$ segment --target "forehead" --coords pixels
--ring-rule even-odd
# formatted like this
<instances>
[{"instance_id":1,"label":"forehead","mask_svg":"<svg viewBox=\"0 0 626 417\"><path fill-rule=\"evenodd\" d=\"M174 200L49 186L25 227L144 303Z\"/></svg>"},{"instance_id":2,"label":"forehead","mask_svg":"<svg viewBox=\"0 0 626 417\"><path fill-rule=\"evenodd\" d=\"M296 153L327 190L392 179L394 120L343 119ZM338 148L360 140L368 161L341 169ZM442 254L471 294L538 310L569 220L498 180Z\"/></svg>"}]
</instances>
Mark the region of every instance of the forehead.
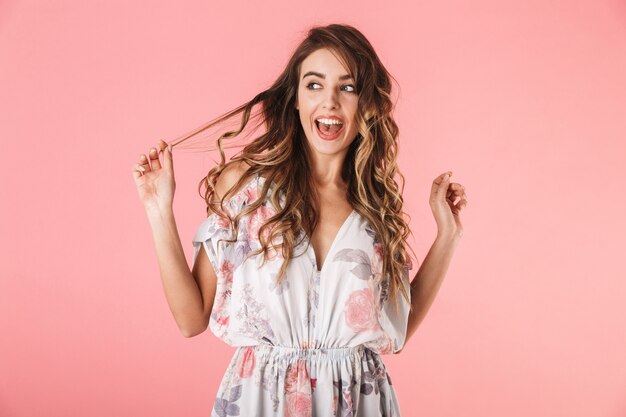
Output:
<instances>
[{"instance_id":1,"label":"forehead","mask_svg":"<svg viewBox=\"0 0 626 417\"><path fill-rule=\"evenodd\" d=\"M308 71L313 71L322 73L333 78L337 78L342 75L350 73L340 57L327 48L323 48L315 51L310 54L302 61L301 70L301 74L304 74Z\"/></svg>"}]
</instances>

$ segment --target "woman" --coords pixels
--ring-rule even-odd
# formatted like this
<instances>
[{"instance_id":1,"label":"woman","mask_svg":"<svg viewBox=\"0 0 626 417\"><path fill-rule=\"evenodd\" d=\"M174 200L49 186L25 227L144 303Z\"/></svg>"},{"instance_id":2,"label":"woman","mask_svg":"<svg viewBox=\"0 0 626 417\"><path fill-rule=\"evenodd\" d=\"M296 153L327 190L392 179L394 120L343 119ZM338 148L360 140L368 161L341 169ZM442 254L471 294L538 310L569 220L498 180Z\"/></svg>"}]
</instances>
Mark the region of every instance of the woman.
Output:
<instances>
[{"instance_id":1,"label":"woman","mask_svg":"<svg viewBox=\"0 0 626 417\"><path fill-rule=\"evenodd\" d=\"M202 221L193 239L194 250L192 271L186 261L172 212L174 188L172 146L162 141L133 168L135 181L150 220L167 301L182 333L189 338L210 327L215 335L237 349L222 380L211 416L357 416L400 416L399 402L380 355L399 352L431 305L462 231L458 213L467 203L463 187L442 174L433 181L431 204L438 227L438 237L416 277L409 285L411 261L406 249L410 231L403 217L401 192L394 178L400 174L396 162L398 129L393 119L390 76L365 37L352 26L334 25L312 28L274 84L252 100L177 142L187 139L232 116L243 113L240 128L217 139L222 162L208 172L201 185L205 185L208 217ZM258 116L266 131L244 148L241 155L226 163L221 140L240 135L257 103L263 106Z\"/></svg>"}]
</instances>

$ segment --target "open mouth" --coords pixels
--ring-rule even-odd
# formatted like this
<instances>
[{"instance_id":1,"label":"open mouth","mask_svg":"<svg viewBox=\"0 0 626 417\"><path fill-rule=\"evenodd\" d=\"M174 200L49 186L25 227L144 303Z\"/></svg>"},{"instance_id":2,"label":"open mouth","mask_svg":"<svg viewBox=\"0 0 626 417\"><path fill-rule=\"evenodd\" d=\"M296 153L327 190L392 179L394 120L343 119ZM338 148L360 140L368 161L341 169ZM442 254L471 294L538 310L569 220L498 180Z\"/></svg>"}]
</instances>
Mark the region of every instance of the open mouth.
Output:
<instances>
[{"instance_id":1,"label":"open mouth","mask_svg":"<svg viewBox=\"0 0 626 417\"><path fill-rule=\"evenodd\" d=\"M343 122L336 119L318 118L320 119L315 120L316 129L319 136L323 139L328 140L332 140L336 138L340 135L343 130L344 126Z\"/></svg>"}]
</instances>

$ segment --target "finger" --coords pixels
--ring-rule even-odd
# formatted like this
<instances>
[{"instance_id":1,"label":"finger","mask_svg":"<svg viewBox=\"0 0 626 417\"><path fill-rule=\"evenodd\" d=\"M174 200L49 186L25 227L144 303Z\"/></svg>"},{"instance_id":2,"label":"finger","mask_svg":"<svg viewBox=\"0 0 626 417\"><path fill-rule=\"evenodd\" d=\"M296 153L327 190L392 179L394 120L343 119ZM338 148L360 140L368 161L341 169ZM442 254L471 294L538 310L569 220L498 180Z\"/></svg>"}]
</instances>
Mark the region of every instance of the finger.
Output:
<instances>
[{"instance_id":1,"label":"finger","mask_svg":"<svg viewBox=\"0 0 626 417\"><path fill-rule=\"evenodd\" d=\"M133 177L136 179L140 178L143 175L144 169L141 164L136 164L132 166Z\"/></svg>"},{"instance_id":2,"label":"finger","mask_svg":"<svg viewBox=\"0 0 626 417\"><path fill-rule=\"evenodd\" d=\"M161 165L159 157L159 153L156 148L151 148L149 153L151 166L153 170L156 170L161 169Z\"/></svg>"},{"instance_id":3,"label":"finger","mask_svg":"<svg viewBox=\"0 0 626 417\"><path fill-rule=\"evenodd\" d=\"M451 199L449 200L454 201L457 197L461 197L464 193L465 187L462 185L458 183L450 182L450 183L449 187L447 191L446 198Z\"/></svg>"},{"instance_id":4,"label":"finger","mask_svg":"<svg viewBox=\"0 0 626 417\"><path fill-rule=\"evenodd\" d=\"M465 208L466 207L468 202L466 194L464 193L461 197L461 198L457 204L457 207L459 207L459 209Z\"/></svg>"},{"instance_id":5,"label":"finger","mask_svg":"<svg viewBox=\"0 0 626 417\"><path fill-rule=\"evenodd\" d=\"M447 175L451 176L452 175L452 171L445 171L437 177L435 178L434 182L438 183L439 184L443 181L444 181L445 176Z\"/></svg>"},{"instance_id":6,"label":"finger","mask_svg":"<svg viewBox=\"0 0 626 417\"><path fill-rule=\"evenodd\" d=\"M453 187L453 184L450 184L450 186L447 191L447 195L449 196L452 195L456 196L460 196L464 193L464 189L461 188L457 186L458 187Z\"/></svg>"},{"instance_id":7,"label":"finger","mask_svg":"<svg viewBox=\"0 0 626 417\"><path fill-rule=\"evenodd\" d=\"M446 197L450 181L450 177L451 173L447 172L443 177L440 184L439 183L439 187L437 190L437 197L442 201L444 201Z\"/></svg>"},{"instance_id":8,"label":"finger","mask_svg":"<svg viewBox=\"0 0 626 417\"><path fill-rule=\"evenodd\" d=\"M440 186L443 181L443 179L446 174L450 174L451 176L452 172L450 171L446 171L434 179L431 188L431 194L437 195Z\"/></svg>"},{"instance_id":9,"label":"finger","mask_svg":"<svg viewBox=\"0 0 626 417\"><path fill-rule=\"evenodd\" d=\"M163 155L163 167L167 170L173 174L173 163L171 149L171 145L168 145L165 141L160 141L162 142L160 146L163 147L161 151Z\"/></svg>"},{"instance_id":10,"label":"finger","mask_svg":"<svg viewBox=\"0 0 626 417\"><path fill-rule=\"evenodd\" d=\"M442 180L443 182L443 178L447 172L448 173L450 172L448 171L441 174L438 176L433 180L433 184L437 184L437 185L441 183Z\"/></svg>"},{"instance_id":11,"label":"finger","mask_svg":"<svg viewBox=\"0 0 626 417\"><path fill-rule=\"evenodd\" d=\"M139 158L140 162L138 163L144 168L145 172L147 172L151 171L151 168L148 160L145 154L141 154Z\"/></svg>"}]
</instances>

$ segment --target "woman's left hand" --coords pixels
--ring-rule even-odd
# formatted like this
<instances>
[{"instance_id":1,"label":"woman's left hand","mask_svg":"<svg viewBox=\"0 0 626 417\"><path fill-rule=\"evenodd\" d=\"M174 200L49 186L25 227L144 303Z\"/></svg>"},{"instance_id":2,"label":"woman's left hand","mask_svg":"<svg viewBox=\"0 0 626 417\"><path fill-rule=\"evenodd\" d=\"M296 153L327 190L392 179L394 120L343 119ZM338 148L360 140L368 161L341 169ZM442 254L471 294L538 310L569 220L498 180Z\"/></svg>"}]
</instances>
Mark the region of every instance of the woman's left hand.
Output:
<instances>
[{"instance_id":1,"label":"woman's left hand","mask_svg":"<svg viewBox=\"0 0 626 417\"><path fill-rule=\"evenodd\" d=\"M450 178L452 171L447 171L439 176L433 181L430 198L430 206L436 221L438 229L438 235L461 237L463 233L463 228L460 218L460 212L467 204L467 196L465 192L465 187L458 183L452 183ZM458 196L459 200L455 203Z\"/></svg>"}]
</instances>

